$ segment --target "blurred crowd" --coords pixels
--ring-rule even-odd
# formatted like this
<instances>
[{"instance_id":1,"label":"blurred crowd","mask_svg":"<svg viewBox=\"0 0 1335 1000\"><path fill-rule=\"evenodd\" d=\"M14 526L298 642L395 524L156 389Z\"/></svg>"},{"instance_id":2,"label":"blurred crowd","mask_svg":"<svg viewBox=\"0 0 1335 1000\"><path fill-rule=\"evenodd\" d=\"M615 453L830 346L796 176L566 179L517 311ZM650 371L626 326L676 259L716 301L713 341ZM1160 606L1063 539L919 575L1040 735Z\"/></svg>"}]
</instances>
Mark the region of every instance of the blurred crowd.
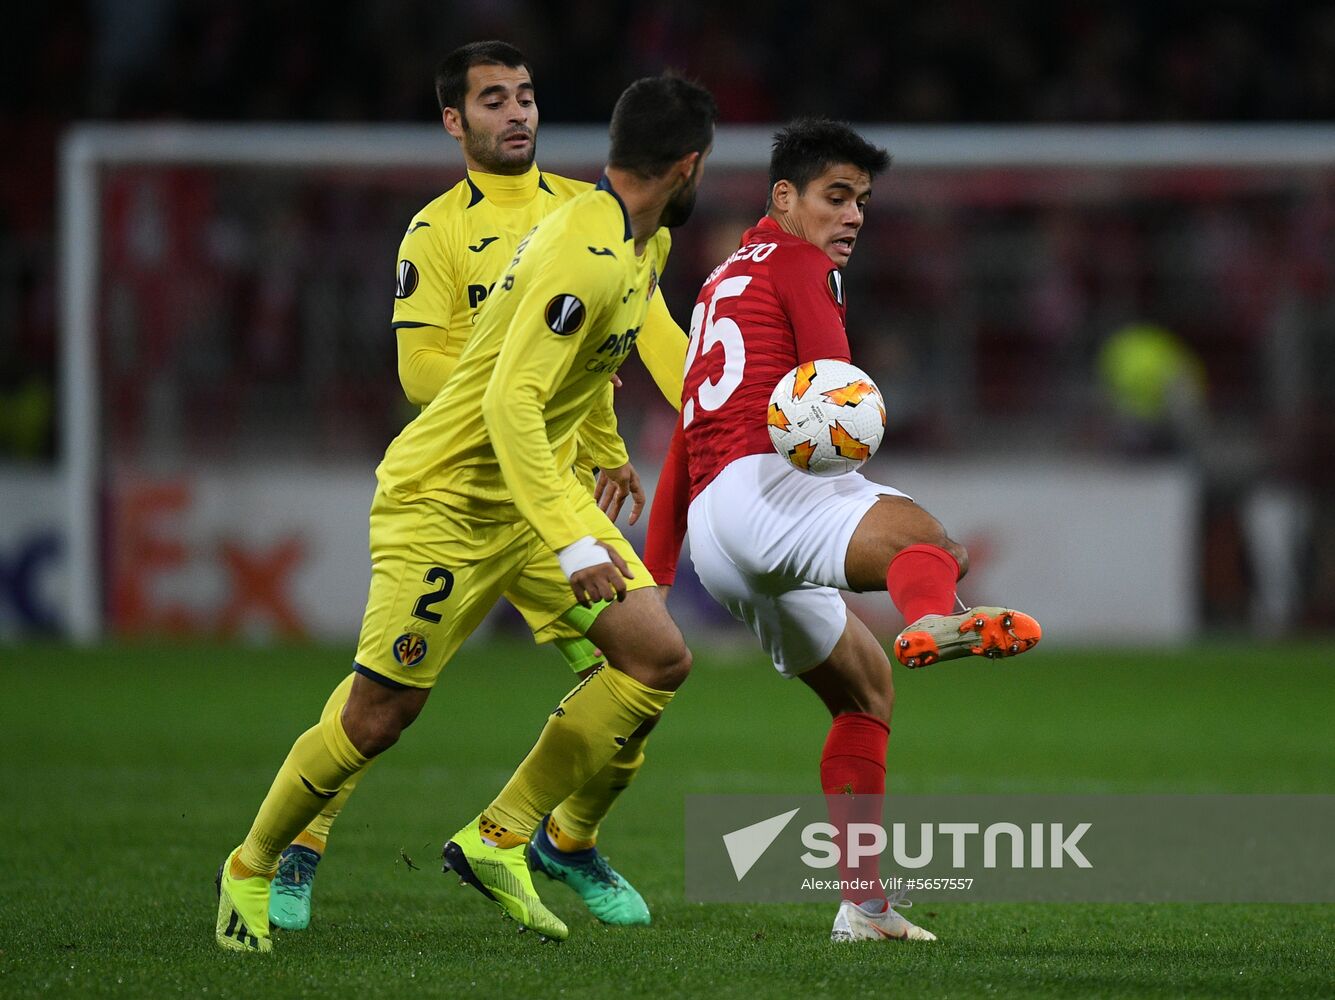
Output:
<instances>
[{"instance_id":1,"label":"blurred crowd","mask_svg":"<svg viewBox=\"0 0 1335 1000\"><path fill-rule=\"evenodd\" d=\"M807 111L833 112L849 120L946 122L1256 120L1335 118L1335 7L1317 3L982 3L977 0L941 0L930 4L867 0L738 0L725 4L640 0L573 0L559 5L522 0L465 0L461 2L244 0L223 4L194 0L78 0L56 5L21 5L7 12L6 96L13 108L60 117L363 120L417 120L432 113L430 90L422 85L443 52L465 40L499 36L518 43L536 62L546 111L563 120L603 121L624 81L671 65L699 77L717 93L725 121L771 121Z\"/></svg>"}]
</instances>

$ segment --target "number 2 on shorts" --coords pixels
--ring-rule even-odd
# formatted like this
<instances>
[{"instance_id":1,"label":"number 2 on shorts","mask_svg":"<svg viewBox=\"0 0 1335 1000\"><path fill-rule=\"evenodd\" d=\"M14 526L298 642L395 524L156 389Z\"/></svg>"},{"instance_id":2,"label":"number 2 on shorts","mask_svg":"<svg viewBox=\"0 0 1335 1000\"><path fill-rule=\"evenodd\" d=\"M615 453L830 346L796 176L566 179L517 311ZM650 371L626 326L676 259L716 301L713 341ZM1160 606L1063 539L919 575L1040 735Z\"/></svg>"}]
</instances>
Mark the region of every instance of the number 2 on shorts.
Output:
<instances>
[{"instance_id":1,"label":"number 2 on shorts","mask_svg":"<svg viewBox=\"0 0 1335 1000\"><path fill-rule=\"evenodd\" d=\"M430 610L432 606L448 598L454 586L454 575L447 569L438 566L432 568L425 574L424 581L428 584L439 583L439 587L422 595L414 605L413 616L436 625L440 623L443 617L440 613Z\"/></svg>"}]
</instances>

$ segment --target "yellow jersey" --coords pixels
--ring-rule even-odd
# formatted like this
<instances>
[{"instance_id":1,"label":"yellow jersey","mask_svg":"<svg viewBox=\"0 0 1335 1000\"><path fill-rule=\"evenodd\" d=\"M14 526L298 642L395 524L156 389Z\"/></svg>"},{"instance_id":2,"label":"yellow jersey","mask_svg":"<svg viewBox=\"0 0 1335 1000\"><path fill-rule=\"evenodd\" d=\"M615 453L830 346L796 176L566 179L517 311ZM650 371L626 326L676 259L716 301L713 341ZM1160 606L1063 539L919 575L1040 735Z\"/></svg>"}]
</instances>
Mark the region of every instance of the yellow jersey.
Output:
<instances>
[{"instance_id":1,"label":"yellow jersey","mask_svg":"<svg viewBox=\"0 0 1335 1000\"><path fill-rule=\"evenodd\" d=\"M557 461L588 417L605 420L612 414L611 378L634 348L655 300L670 244L668 231L660 228L637 256L626 207L605 177L596 187L561 205L517 244L514 255L483 310L450 378L423 412L393 440L376 472L382 491L402 501L430 495L475 518L493 521L527 520L547 545L558 550L587 534L587 529L573 513L566 492L579 486L568 464Z\"/></svg>"},{"instance_id":2,"label":"yellow jersey","mask_svg":"<svg viewBox=\"0 0 1335 1000\"><path fill-rule=\"evenodd\" d=\"M392 327L397 332L399 376L408 399L424 408L451 375L482 307L520 240L545 216L575 197L594 188L591 183L542 172L535 165L523 175L509 176L469 171L457 185L425 206L411 221L399 248ZM674 408L680 408L686 337L658 295L637 342L639 353L656 384ZM614 423L596 420L580 432L598 464L614 468L628 460Z\"/></svg>"}]
</instances>

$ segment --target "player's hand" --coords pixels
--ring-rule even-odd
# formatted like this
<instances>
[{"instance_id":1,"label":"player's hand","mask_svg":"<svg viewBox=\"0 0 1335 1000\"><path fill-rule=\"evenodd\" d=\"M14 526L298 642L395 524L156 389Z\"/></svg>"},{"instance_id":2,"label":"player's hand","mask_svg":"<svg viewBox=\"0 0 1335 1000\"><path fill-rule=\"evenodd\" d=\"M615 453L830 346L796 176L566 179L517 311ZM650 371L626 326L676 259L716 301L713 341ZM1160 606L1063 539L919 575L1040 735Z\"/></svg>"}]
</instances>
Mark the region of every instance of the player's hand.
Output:
<instances>
[{"instance_id":1,"label":"player's hand","mask_svg":"<svg viewBox=\"0 0 1335 1000\"><path fill-rule=\"evenodd\" d=\"M615 373L611 373L609 378L614 388L622 388L623 383L619 376Z\"/></svg>"},{"instance_id":2,"label":"player's hand","mask_svg":"<svg viewBox=\"0 0 1335 1000\"><path fill-rule=\"evenodd\" d=\"M635 525L645 505L646 497L637 473L632 464L628 462L615 469L604 469L600 470L594 493L595 500L610 520L615 521L627 497L633 498L632 510L628 521L628 525Z\"/></svg>"},{"instance_id":3,"label":"player's hand","mask_svg":"<svg viewBox=\"0 0 1335 1000\"><path fill-rule=\"evenodd\" d=\"M577 601L585 607L602 600L625 600L626 580L635 577L621 555L609 545L599 542L600 546L608 553L609 561L597 564L578 571L571 576L571 587Z\"/></svg>"}]
</instances>

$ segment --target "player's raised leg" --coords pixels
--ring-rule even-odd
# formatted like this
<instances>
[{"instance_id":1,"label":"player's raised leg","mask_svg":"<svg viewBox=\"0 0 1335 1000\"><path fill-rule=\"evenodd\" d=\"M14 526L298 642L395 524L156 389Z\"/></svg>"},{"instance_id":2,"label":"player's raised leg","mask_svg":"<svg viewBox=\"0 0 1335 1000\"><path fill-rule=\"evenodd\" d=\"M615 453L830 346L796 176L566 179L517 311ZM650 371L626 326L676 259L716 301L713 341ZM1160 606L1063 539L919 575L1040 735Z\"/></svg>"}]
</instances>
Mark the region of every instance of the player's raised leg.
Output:
<instances>
[{"instance_id":1,"label":"player's raised leg","mask_svg":"<svg viewBox=\"0 0 1335 1000\"><path fill-rule=\"evenodd\" d=\"M899 661L910 668L970 655L996 658L1016 655L1034 647L1041 637L1041 628L1030 615L1001 606L980 606L957 612L956 583L968 570L968 556L963 546L949 538L933 516L907 498L886 496L873 504L856 528L848 547L845 574L854 591L886 590L908 625L895 639L894 648Z\"/></svg>"}]
</instances>

